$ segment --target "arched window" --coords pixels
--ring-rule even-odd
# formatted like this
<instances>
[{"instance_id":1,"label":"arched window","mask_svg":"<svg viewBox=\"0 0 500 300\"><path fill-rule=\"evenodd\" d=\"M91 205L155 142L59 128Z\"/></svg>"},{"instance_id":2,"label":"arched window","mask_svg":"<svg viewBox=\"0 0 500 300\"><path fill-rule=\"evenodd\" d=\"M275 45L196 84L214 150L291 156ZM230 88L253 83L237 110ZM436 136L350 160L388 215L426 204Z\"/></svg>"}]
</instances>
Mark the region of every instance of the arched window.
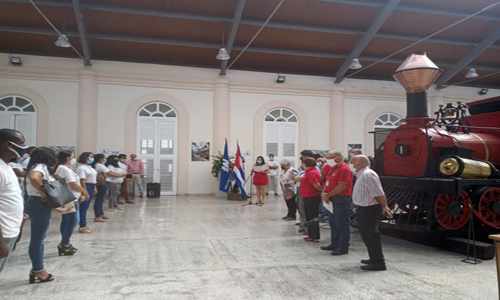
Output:
<instances>
[{"instance_id":1,"label":"arched window","mask_svg":"<svg viewBox=\"0 0 500 300\"><path fill-rule=\"evenodd\" d=\"M139 116L144 117L170 117L174 118L178 116L177 115L173 108L163 103L155 102L157 103L152 103L148 104L141 109L139 113Z\"/></svg>"},{"instance_id":2,"label":"arched window","mask_svg":"<svg viewBox=\"0 0 500 300\"><path fill-rule=\"evenodd\" d=\"M0 128L11 128L22 132L26 140L26 145L32 146L36 145L36 109L33 103L28 99L18 96L8 96L0 98Z\"/></svg>"},{"instance_id":3,"label":"arched window","mask_svg":"<svg viewBox=\"0 0 500 300\"><path fill-rule=\"evenodd\" d=\"M138 117L137 141L138 154L144 163L145 179L145 183L154 182L160 182L162 195L175 195L176 191L176 181L177 153L177 113L172 107L164 103L158 102L154 102L145 105L139 110Z\"/></svg>"},{"instance_id":4,"label":"arched window","mask_svg":"<svg viewBox=\"0 0 500 300\"><path fill-rule=\"evenodd\" d=\"M277 108L272 110L265 116L264 123L264 154L266 157L273 154L277 160L286 159L290 161L295 168L297 166L296 159L298 152L298 119L295 113L285 108Z\"/></svg>"},{"instance_id":5,"label":"arched window","mask_svg":"<svg viewBox=\"0 0 500 300\"><path fill-rule=\"evenodd\" d=\"M391 130L401 125L401 117L394 113L382 113L375 119L373 127L375 132L375 148L378 150Z\"/></svg>"}]
</instances>

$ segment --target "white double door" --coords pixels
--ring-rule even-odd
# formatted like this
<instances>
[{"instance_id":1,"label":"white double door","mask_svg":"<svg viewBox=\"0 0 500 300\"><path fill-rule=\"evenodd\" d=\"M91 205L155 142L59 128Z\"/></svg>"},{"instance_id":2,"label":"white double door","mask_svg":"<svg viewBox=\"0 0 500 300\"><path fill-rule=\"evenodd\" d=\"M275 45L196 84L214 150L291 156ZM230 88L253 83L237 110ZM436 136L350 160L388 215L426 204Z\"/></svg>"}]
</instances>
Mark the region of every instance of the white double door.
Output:
<instances>
[{"instance_id":1,"label":"white double door","mask_svg":"<svg viewBox=\"0 0 500 300\"><path fill-rule=\"evenodd\" d=\"M157 182L161 183L161 195L175 195L177 183L177 118L153 117L138 117L138 139L137 143L138 147L138 156L144 162L145 183L153 182Z\"/></svg>"},{"instance_id":2,"label":"white double door","mask_svg":"<svg viewBox=\"0 0 500 300\"><path fill-rule=\"evenodd\" d=\"M264 127L264 145L265 159L267 159L270 154L273 154L278 162L286 158L291 163L292 167L298 168L297 156L298 157L298 123L296 123L265 122Z\"/></svg>"}]
</instances>

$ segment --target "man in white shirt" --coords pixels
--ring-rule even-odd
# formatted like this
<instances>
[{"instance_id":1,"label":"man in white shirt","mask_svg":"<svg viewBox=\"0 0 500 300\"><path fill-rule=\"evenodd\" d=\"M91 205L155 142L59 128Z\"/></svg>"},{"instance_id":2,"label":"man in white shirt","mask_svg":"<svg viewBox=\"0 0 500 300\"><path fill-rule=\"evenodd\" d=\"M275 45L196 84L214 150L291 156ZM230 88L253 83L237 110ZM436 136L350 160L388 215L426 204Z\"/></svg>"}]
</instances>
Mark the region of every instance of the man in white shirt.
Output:
<instances>
[{"instance_id":1,"label":"man in white shirt","mask_svg":"<svg viewBox=\"0 0 500 300\"><path fill-rule=\"evenodd\" d=\"M270 191L270 187L274 192L274 196L278 196L278 181L279 183L278 172L279 164L275 159L274 155L270 153L269 157L269 161L268 159L267 164L269 166L270 172L268 173L269 183L268 187L268 191L266 194Z\"/></svg>"},{"instance_id":2,"label":"man in white shirt","mask_svg":"<svg viewBox=\"0 0 500 300\"><path fill-rule=\"evenodd\" d=\"M11 129L0 129L0 272L2 271L9 253L13 249L16 240L19 234L23 218L23 213L24 203L20 186L17 177L12 168L7 164L14 158L18 158L23 156L27 149L25 146L25 139L21 132Z\"/></svg>"}]
</instances>

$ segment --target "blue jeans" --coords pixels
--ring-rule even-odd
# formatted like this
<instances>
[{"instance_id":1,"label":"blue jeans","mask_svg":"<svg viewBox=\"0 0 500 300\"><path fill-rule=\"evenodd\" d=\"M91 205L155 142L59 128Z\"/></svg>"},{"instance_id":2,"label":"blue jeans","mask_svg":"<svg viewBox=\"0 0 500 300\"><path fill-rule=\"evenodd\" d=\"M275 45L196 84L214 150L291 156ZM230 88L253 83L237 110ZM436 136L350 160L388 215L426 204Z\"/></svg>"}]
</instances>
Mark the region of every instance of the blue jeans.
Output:
<instances>
[{"instance_id":1,"label":"blue jeans","mask_svg":"<svg viewBox=\"0 0 500 300\"><path fill-rule=\"evenodd\" d=\"M69 245L71 236L74 230L78 224L79 222L79 206L78 201L75 201L75 210L77 210L73 213L65 214L62 215L60 227L61 237L62 237L61 244L65 245Z\"/></svg>"},{"instance_id":2,"label":"blue jeans","mask_svg":"<svg viewBox=\"0 0 500 300\"><path fill-rule=\"evenodd\" d=\"M87 201L81 202L79 205L79 209L80 219L79 224L80 228L83 228L87 226L86 216L92 199L94 190L95 188L95 184L91 184L87 183L86 185L86 189L89 195L89 200Z\"/></svg>"},{"instance_id":3,"label":"blue jeans","mask_svg":"<svg viewBox=\"0 0 500 300\"><path fill-rule=\"evenodd\" d=\"M51 209L46 206L41 197L31 196L28 199L26 206L26 211L30 217L31 231L31 235L29 247L29 255L32 262L32 271L37 272L44 270L43 258L44 254L44 240L49 229L52 213Z\"/></svg>"},{"instance_id":4,"label":"blue jeans","mask_svg":"<svg viewBox=\"0 0 500 300\"><path fill-rule=\"evenodd\" d=\"M350 196L333 196L328 200L333 203L333 209L334 213L329 213L329 222L331 230L331 247L335 249L347 250L349 249L350 235L350 228L348 211L350 206L351 198Z\"/></svg>"},{"instance_id":5,"label":"blue jeans","mask_svg":"<svg viewBox=\"0 0 500 300\"><path fill-rule=\"evenodd\" d=\"M103 186L97 186L97 192L96 199L94 205L94 210L95 216L96 218L101 216L104 215L103 206L104 200L108 189L109 183L105 183L107 184Z\"/></svg>"}]
</instances>

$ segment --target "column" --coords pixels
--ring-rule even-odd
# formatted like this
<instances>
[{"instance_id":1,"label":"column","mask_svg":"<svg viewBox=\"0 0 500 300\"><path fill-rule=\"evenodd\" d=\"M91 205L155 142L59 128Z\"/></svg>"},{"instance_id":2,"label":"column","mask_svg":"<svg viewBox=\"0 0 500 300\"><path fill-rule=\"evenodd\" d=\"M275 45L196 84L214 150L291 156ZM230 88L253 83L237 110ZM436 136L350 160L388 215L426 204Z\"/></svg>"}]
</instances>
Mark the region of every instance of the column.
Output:
<instances>
[{"instance_id":1,"label":"column","mask_svg":"<svg viewBox=\"0 0 500 300\"><path fill-rule=\"evenodd\" d=\"M341 87L335 87L330 96L330 112L329 129L330 139L329 137L330 145L330 150L337 150L341 151L344 155L348 155L345 153L344 136L344 113L344 89Z\"/></svg>"},{"instance_id":2,"label":"column","mask_svg":"<svg viewBox=\"0 0 500 300\"><path fill-rule=\"evenodd\" d=\"M98 87L96 78L97 74L96 72L88 70L81 70L80 75L78 93L77 138L77 152L80 153L85 151L98 152L97 145L97 99L98 95L97 91Z\"/></svg>"},{"instance_id":3,"label":"column","mask_svg":"<svg viewBox=\"0 0 500 300\"><path fill-rule=\"evenodd\" d=\"M214 116L213 129L213 152L215 155L219 151L223 153L225 141L225 137L229 139L229 120L230 118L229 103L230 98L229 81L224 79L219 79L215 81L214 96L214 111L213 118Z\"/></svg>"}]
</instances>

